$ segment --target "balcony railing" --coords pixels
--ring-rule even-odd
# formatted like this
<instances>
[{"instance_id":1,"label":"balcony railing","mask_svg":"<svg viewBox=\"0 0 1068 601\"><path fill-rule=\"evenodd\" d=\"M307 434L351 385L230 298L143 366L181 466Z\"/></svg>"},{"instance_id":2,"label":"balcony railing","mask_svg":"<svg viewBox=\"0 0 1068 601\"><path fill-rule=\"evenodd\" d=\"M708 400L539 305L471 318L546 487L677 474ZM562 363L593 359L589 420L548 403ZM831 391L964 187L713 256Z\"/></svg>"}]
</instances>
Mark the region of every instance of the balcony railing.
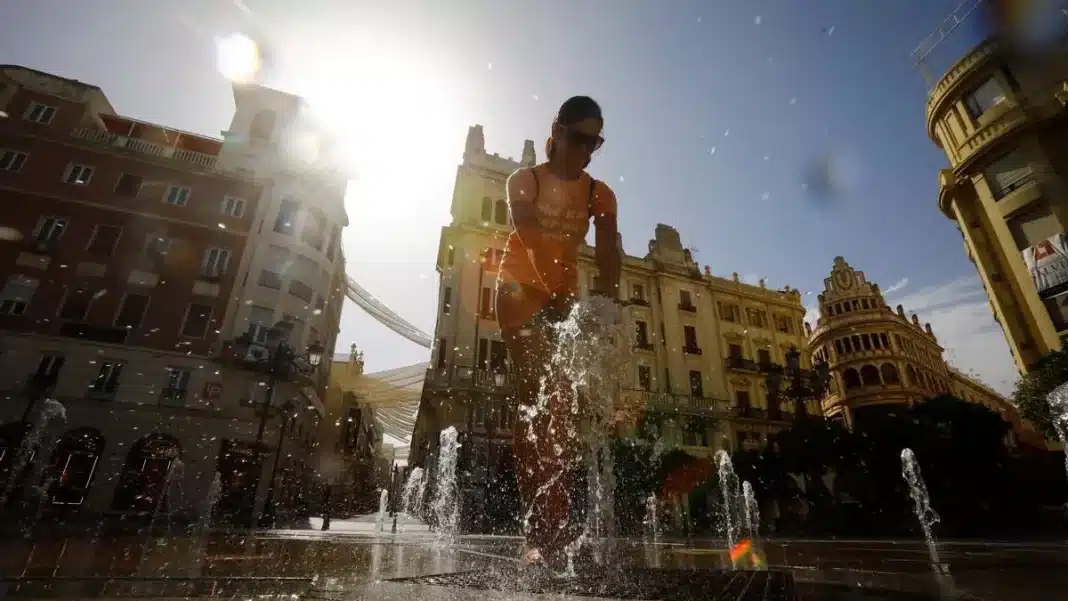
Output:
<instances>
[{"instance_id":1,"label":"balcony railing","mask_svg":"<svg viewBox=\"0 0 1068 601\"><path fill-rule=\"evenodd\" d=\"M649 307L650 305L649 301L643 298L632 297L622 303L626 306L634 305L635 306Z\"/></svg>"},{"instance_id":2,"label":"balcony railing","mask_svg":"<svg viewBox=\"0 0 1068 601\"><path fill-rule=\"evenodd\" d=\"M652 351L654 349L654 345L647 340L643 341L639 341L634 344L634 348L638 350L648 351Z\"/></svg>"},{"instance_id":3,"label":"balcony railing","mask_svg":"<svg viewBox=\"0 0 1068 601\"><path fill-rule=\"evenodd\" d=\"M65 322L60 327L60 335L62 336L80 339L84 341L90 341L111 344L121 344L125 343L129 332L128 328L109 326L98 326L77 322Z\"/></svg>"},{"instance_id":4,"label":"balcony railing","mask_svg":"<svg viewBox=\"0 0 1068 601\"><path fill-rule=\"evenodd\" d=\"M169 387L162 389L160 397L160 404L164 406L185 406L188 393L187 389Z\"/></svg>"},{"instance_id":5,"label":"balcony railing","mask_svg":"<svg viewBox=\"0 0 1068 601\"><path fill-rule=\"evenodd\" d=\"M684 353L692 355L701 355L703 350L695 345L687 345L682 348Z\"/></svg>"},{"instance_id":6,"label":"balcony railing","mask_svg":"<svg viewBox=\"0 0 1068 601\"><path fill-rule=\"evenodd\" d=\"M679 310L693 313L697 311L696 306L692 303L679 303L678 308Z\"/></svg>"},{"instance_id":7,"label":"balcony railing","mask_svg":"<svg viewBox=\"0 0 1068 601\"><path fill-rule=\"evenodd\" d=\"M131 138L93 128L79 128L72 131L72 136L76 138L97 144L119 148L141 155L180 162L205 169L213 169L217 161L216 156L159 144L136 138Z\"/></svg>"},{"instance_id":8,"label":"balcony railing","mask_svg":"<svg viewBox=\"0 0 1068 601\"><path fill-rule=\"evenodd\" d=\"M755 361L741 357L735 357L727 357L726 362L728 368L731 369L744 371L757 372L761 371L760 367Z\"/></svg>"},{"instance_id":9,"label":"balcony railing","mask_svg":"<svg viewBox=\"0 0 1068 601\"><path fill-rule=\"evenodd\" d=\"M758 361L757 364L758 370L763 373L769 373L782 370L782 366L776 363L768 361Z\"/></svg>"},{"instance_id":10,"label":"balcony railing","mask_svg":"<svg viewBox=\"0 0 1068 601\"><path fill-rule=\"evenodd\" d=\"M451 388L459 386L464 386L493 391L509 391L514 384L514 374L504 370L483 370L461 366L451 366L451 367L427 369L424 385L436 388Z\"/></svg>"}]
</instances>

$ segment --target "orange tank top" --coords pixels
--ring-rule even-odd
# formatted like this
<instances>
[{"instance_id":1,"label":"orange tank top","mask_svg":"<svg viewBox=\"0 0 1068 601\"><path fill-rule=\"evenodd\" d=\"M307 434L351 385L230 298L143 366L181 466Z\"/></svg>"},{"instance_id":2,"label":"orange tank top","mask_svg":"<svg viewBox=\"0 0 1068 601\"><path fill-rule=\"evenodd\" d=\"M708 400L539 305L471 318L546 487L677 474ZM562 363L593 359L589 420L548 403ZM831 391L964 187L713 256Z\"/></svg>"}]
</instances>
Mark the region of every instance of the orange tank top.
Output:
<instances>
[{"instance_id":1,"label":"orange tank top","mask_svg":"<svg viewBox=\"0 0 1068 601\"><path fill-rule=\"evenodd\" d=\"M615 207L599 206L608 195L598 192L605 187L586 173L574 180L560 180L541 166L530 168L522 190L524 198L509 198L509 203L533 202L537 210L540 238L537 245L522 239L514 229L507 241L500 274L501 282L519 284L535 288L547 293L578 294L578 251L589 230L590 220L593 215L608 212L615 213ZM535 268L531 255L535 257L540 270Z\"/></svg>"}]
</instances>

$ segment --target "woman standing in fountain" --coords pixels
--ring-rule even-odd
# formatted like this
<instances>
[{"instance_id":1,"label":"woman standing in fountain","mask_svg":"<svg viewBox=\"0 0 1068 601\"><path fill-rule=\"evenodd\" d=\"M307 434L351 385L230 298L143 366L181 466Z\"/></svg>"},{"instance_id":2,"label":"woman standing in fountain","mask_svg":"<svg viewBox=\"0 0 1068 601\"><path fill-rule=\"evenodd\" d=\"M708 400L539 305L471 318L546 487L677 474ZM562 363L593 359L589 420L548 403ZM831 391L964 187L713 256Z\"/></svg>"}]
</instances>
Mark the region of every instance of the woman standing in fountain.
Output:
<instances>
[{"instance_id":1,"label":"woman standing in fountain","mask_svg":"<svg viewBox=\"0 0 1068 601\"><path fill-rule=\"evenodd\" d=\"M615 194L606 184L594 179L585 171L594 153L604 143L601 107L590 97L576 96L565 101L554 120L546 147L546 163L515 171L507 181L508 201L514 227L508 239L497 283L497 316L517 379L516 392L519 408L514 435L517 478L523 506L527 547L523 557L528 564L558 563L570 538L569 518L568 471L577 454L571 385L549 365L555 346L553 325L566 319L578 298L578 250L587 235L591 218L596 228L595 247L600 289L592 292L616 302L605 304L601 321L619 321L618 290L621 258L617 245L617 206Z\"/></svg>"}]
</instances>

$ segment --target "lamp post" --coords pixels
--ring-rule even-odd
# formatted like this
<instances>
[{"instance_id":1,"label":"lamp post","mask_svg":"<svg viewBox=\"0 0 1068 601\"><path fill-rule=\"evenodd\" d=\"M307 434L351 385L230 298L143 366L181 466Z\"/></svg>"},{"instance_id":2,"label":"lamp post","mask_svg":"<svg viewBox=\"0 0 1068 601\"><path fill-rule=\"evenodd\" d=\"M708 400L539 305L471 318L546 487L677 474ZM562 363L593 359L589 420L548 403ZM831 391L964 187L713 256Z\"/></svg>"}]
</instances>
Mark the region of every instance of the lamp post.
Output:
<instances>
[{"instance_id":1,"label":"lamp post","mask_svg":"<svg viewBox=\"0 0 1068 601\"><path fill-rule=\"evenodd\" d=\"M245 341L244 356L237 362L243 367L268 373L267 389L260 407L260 418L255 441L255 447L262 462L264 448L263 442L267 421L272 411L274 394L277 387L279 376L288 381L289 375L294 372L305 377L312 375L320 364L325 349L316 342L307 347L305 356L298 356L292 347L284 341L286 325L282 322L272 327L267 336L267 344L262 345ZM286 424L284 420L280 427L278 443L264 507L259 520L260 527L270 527L274 522L274 483ZM262 463L260 468L256 473L256 484L252 487L253 499L248 509L248 517L246 522L250 528L254 525L253 520L254 495L262 474ZM292 411L293 404L288 400L279 408L284 412Z\"/></svg>"},{"instance_id":2,"label":"lamp post","mask_svg":"<svg viewBox=\"0 0 1068 601\"><path fill-rule=\"evenodd\" d=\"M828 387L830 379L829 366L825 361L818 361L811 370L800 368L800 353L795 347L791 347L786 353L786 366L771 370L765 377L769 401L778 401L781 395L795 403L795 419L802 420L809 417L805 401L822 399Z\"/></svg>"}]
</instances>

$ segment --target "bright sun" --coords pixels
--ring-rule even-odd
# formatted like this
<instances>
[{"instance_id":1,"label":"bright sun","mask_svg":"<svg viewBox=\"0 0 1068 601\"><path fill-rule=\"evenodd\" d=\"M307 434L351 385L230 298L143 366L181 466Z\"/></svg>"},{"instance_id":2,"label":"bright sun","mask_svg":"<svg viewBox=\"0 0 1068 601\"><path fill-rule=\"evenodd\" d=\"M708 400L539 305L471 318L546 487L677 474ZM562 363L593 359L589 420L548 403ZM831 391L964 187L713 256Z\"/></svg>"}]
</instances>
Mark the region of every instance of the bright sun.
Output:
<instances>
[{"instance_id":1,"label":"bright sun","mask_svg":"<svg viewBox=\"0 0 1068 601\"><path fill-rule=\"evenodd\" d=\"M434 67L432 53L419 54L411 44L386 43L381 40L365 40L301 55L299 72L271 74L287 89L305 98L313 118L335 137L344 161L352 170L348 201L359 204L361 219L370 219L374 229L365 233L374 236L385 227L420 224L437 227L447 216L452 177L460 156L466 125L454 92L457 79L450 81L444 69ZM236 34L217 40L218 71L235 82L250 82L264 66L263 55L255 41L244 35Z\"/></svg>"}]
</instances>

